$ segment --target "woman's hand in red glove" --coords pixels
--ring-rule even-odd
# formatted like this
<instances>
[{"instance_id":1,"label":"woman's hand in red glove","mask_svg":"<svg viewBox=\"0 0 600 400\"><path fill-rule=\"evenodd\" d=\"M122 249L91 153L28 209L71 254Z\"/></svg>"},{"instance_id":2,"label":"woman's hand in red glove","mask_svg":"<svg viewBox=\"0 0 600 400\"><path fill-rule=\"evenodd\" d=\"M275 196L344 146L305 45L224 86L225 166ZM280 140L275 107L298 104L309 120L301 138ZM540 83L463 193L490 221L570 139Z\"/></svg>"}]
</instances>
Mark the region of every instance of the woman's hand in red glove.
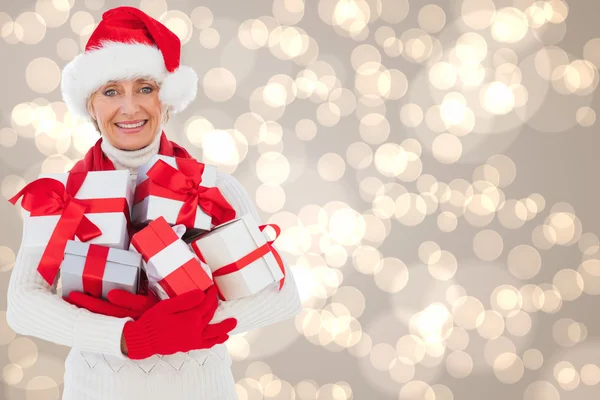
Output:
<instances>
[{"instance_id":1,"label":"woman's hand in red glove","mask_svg":"<svg viewBox=\"0 0 600 400\"><path fill-rule=\"evenodd\" d=\"M139 294L133 294L121 289L113 289L108 292L108 301L113 304L120 307L131 311L129 315L136 320L147 310L160 301L151 290L148 290L147 295Z\"/></svg>"},{"instance_id":2,"label":"woman's hand in red glove","mask_svg":"<svg viewBox=\"0 0 600 400\"><path fill-rule=\"evenodd\" d=\"M120 318L130 317L131 310L112 304L108 301L103 299L97 298L81 292L72 292L66 297L62 297L65 301L80 308L84 308L93 313Z\"/></svg>"},{"instance_id":3,"label":"woman's hand in red glove","mask_svg":"<svg viewBox=\"0 0 600 400\"><path fill-rule=\"evenodd\" d=\"M198 333L202 336L203 340L199 348L199 349L210 348L217 344L224 343L229 337L229 332L237 326L237 320L234 318L229 318L214 324L208 324L213 318L218 306L218 293L217 288L214 284L205 290L205 306L208 311L204 314L200 321Z\"/></svg>"},{"instance_id":4,"label":"woman's hand in red glove","mask_svg":"<svg viewBox=\"0 0 600 400\"><path fill-rule=\"evenodd\" d=\"M150 308L138 320L127 322L124 327L123 335L129 358L134 359L143 359L156 354L164 355L211 347L218 343L223 343L228 337L227 333L236 327L237 321L231 318L214 325L207 324L212 318L218 305L218 301L213 290L205 292L198 289L172 298L161 301Z\"/></svg>"},{"instance_id":5,"label":"woman's hand in red glove","mask_svg":"<svg viewBox=\"0 0 600 400\"><path fill-rule=\"evenodd\" d=\"M88 310L94 313L121 318L128 317L135 319L139 318L144 312L155 304L160 301L150 290L147 295L139 294L135 295L121 289L114 289L108 292L108 301L91 296L81 292L71 292L64 300L74 305Z\"/></svg>"}]
</instances>

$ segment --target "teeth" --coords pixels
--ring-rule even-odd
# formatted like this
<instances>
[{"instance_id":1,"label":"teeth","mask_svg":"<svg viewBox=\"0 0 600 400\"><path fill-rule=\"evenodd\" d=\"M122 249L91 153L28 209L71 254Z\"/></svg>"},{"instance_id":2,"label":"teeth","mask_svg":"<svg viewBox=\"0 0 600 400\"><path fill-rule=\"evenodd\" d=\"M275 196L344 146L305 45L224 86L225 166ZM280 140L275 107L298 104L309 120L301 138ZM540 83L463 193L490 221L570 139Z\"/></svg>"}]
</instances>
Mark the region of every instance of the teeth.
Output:
<instances>
[{"instance_id":1,"label":"teeth","mask_svg":"<svg viewBox=\"0 0 600 400\"><path fill-rule=\"evenodd\" d=\"M134 128L142 126L147 121L142 121L136 124L123 124L117 123L116 125L122 128Z\"/></svg>"}]
</instances>

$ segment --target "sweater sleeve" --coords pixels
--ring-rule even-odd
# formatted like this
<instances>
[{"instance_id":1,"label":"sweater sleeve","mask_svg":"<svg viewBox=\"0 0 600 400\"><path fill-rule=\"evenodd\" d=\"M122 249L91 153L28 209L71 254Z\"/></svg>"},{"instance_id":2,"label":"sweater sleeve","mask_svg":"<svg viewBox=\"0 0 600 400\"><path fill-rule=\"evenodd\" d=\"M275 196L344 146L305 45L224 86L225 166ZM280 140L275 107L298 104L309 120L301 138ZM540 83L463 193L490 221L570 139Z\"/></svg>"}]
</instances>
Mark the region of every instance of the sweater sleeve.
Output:
<instances>
[{"instance_id":1,"label":"sweater sleeve","mask_svg":"<svg viewBox=\"0 0 600 400\"><path fill-rule=\"evenodd\" d=\"M293 274L288 264L282 256L285 269L285 279L283 287L279 291L279 282L275 282L250 297L226 301L220 301L214 317L212 323L219 322L232 316L237 319L237 327L229 334L236 334L263 327L294 317L301 312L302 306ZM242 215L248 213L252 215L259 225L261 220L257 210L244 187L232 175L218 172L216 185L235 210L237 215Z\"/></svg>"},{"instance_id":2,"label":"sweater sleeve","mask_svg":"<svg viewBox=\"0 0 600 400\"><path fill-rule=\"evenodd\" d=\"M35 337L61 345L77 348L84 351L108 354L124 359L128 358L121 353L121 338L124 324L132 318L116 318L93 313L85 309L77 307L63 300L56 292L56 282L51 287L36 270L43 252L43 248L31 248L21 246L14 265L10 279L7 294L7 323L16 333Z\"/></svg>"}]
</instances>

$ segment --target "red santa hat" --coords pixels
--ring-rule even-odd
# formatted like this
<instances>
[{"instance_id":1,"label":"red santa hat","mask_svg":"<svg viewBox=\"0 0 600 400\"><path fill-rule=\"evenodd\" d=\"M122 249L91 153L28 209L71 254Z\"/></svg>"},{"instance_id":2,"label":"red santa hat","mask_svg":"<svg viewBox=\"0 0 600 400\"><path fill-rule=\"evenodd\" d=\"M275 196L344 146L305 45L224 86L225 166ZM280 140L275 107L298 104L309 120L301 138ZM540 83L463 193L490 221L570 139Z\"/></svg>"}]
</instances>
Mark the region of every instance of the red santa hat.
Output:
<instances>
[{"instance_id":1,"label":"red santa hat","mask_svg":"<svg viewBox=\"0 0 600 400\"><path fill-rule=\"evenodd\" d=\"M140 10L132 7L119 7L107 11L102 15L102 19L88 41L85 50L65 66L62 73L61 88L63 98L71 113L83 117L90 117L86 107L88 97L99 88L109 81L146 77L153 79L160 85L159 98L162 104L168 106L171 112L176 113L182 111L196 98L198 77L192 68L180 65L180 54L181 44L179 38L165 26Z\"/></svg>"}]
</instances>

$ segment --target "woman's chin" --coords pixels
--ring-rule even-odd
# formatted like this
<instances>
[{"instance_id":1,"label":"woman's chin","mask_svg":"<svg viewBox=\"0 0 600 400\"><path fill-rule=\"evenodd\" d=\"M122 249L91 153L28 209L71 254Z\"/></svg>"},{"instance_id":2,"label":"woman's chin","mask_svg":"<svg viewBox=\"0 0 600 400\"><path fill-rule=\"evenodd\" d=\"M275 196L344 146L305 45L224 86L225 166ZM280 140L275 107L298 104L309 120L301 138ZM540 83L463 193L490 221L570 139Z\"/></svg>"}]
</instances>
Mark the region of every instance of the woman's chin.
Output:
<instances>
[{"instance_id":1,"label":"woman's chin","mask_svg":"<svg viewBox=\"0 0 600 400\"><path fill-rule=\"evenodd\" d=\"M115 136L118 138L118 145L117 147L123 150L137 150L142 148L146 146L152 142L152 136L144 133L145 132L141 132L137 134L122 134L120 133Z\"/></svg>"}]
</instances>

